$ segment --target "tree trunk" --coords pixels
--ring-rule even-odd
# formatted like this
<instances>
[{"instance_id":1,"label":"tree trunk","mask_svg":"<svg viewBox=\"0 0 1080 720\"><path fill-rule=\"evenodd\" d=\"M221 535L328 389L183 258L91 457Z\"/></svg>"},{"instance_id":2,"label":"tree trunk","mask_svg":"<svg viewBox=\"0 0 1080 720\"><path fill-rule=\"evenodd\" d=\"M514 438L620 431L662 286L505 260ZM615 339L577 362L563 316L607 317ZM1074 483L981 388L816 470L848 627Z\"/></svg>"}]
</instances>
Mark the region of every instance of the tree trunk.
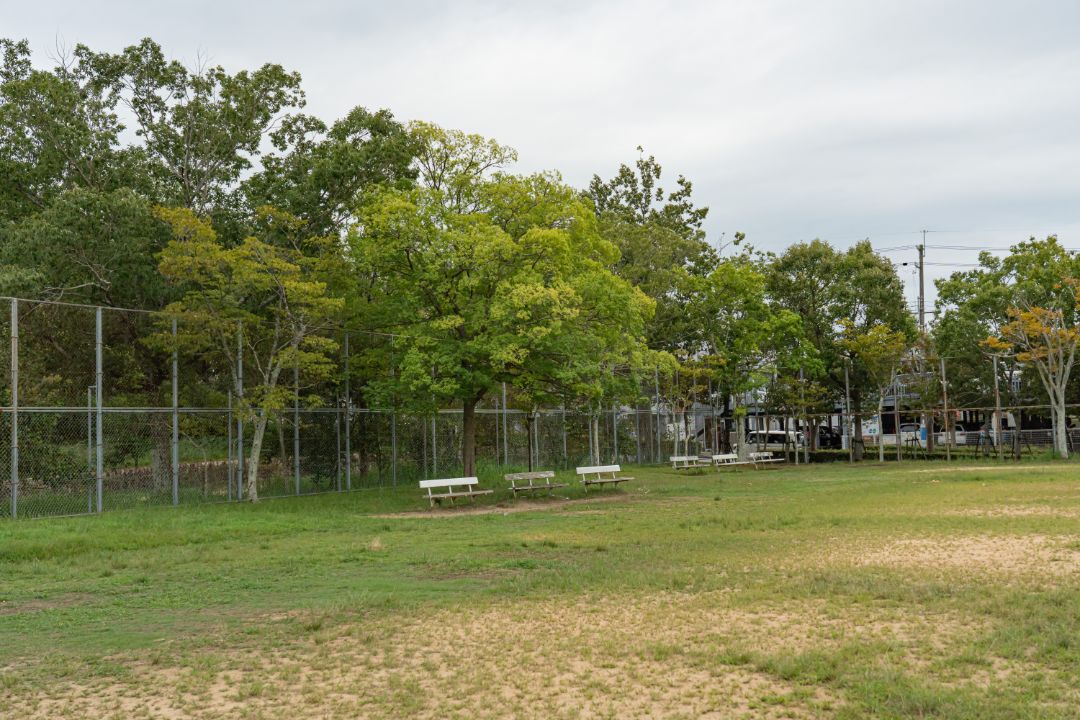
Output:
<instances>
[{"instance_id":1,"label":"tree trunk","mask_svg":"<svg viewBox=\"0 0 1080 720\"><path fill-rule=\"evenodd\" d=\"M855 461L862 461L865 451L865 444L863 434L863 420L861 412L861 393L857 390L851 393L853 418L852 419L854 425L851 436L848 441L852 443L853 449L852 456Z\"/></svg>"},{"instance_id":2,"label":"tree trunk","mask_svg":"<svg viewBox=\"0 0 1080 720\"><path fill-rule=\"evenodd\" d=\"M746 418L740 416L735 408L732 413L735 420L736 445L735 450L738 455L740 460L746 460L747 456L746 439Z\"/></svg>"},{"instance_id":3,"label":"tree trunk","mask_svg":"<svg viewBox=\"0 0 1080 720\"><path fill-rule=\"evenodd\" d=\"M464 477L472 477L476 475L476 412L477 399L471 399L463 402L462 445L463 473Z\"/></svg>"},{"instance_id":4,"label":"tree trunk","mask_svg":"<svg viewBox=\"0 0 1080 720\"><path fill-rule=\"evenodd\" d=\"M255 421L253 435L249 451L247 476L246 481L246 489L247 499L251 502L258 502L258 492L257 487L261 450L267 425L268 416L264 410L260 410Z\"/></svg>"},{"instance_id":5,"label":"tree trunk","mask_svg":"<svg viewBox=\"0 0 1080 720\"><path fill-rule=\"evenodd\" d=\"M1069 454L1068 443L1068 431L1066 419L1066 407L1064 401L1064 395L1062 392L1060 398L1055 404L1053 410L1055 417L1055 442L1059 457L1063 459L1068 459Z\"/></svg>"}]
</instances>

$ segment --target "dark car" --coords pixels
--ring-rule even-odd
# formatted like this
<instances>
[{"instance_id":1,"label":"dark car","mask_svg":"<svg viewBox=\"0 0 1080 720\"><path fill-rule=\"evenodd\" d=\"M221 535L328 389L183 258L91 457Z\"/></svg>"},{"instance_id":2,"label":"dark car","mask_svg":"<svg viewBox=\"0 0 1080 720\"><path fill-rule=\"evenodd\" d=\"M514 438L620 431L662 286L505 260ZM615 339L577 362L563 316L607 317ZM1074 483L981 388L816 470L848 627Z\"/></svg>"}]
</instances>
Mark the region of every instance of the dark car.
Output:
<instances>
[{"instance_id":1,"label":"dark car","mask_svg":"<svg viewBox=\"0 0 1080 720\"><path fill-rule=\"evenodd\" d=\"M818 431L818 442L817 447L820 449L838 449L842 448L842 435L834 429L826 426L819 426Z\"/></svg>"}]
</instances>

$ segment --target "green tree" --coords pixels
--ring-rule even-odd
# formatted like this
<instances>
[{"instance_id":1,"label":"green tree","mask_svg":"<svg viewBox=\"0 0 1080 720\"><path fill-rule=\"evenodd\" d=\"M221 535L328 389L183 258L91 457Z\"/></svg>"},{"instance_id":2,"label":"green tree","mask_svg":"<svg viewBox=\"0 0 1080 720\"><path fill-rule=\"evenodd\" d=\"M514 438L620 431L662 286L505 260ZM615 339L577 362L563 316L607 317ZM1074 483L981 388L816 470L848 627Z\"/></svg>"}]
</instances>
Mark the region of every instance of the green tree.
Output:
<instances>
[{"instance_id":1,"label":"green tree","mask_svg":"<svg viewBox=\"0 0 1080 720\"><path fill-rule=\"evenodd\" d=\"M517 176L497 172L515 157L513 151L482 137L420 124L411 127L419 142L420 183L416 188L376 190L359 212L360 221L350 237L351 254L367 301L361 312L370 328L397 332L393 373L371 383L375 396L416 406L456 402L463 408L463 464L466 475L475 474L476 406L504 380L534 396L596 385L612 341L632 350L653 303L605 269L617 259L617 251L598 234L595 220L575 192L552 174Z\"/></svg>"},{"instance_id":2,"label":"green tree","mask_svg":"<svg viewBox=\"0 0 1080 720\"><path fill-rule=\"evenodd\" d=\"M1034 369L1050 400L1054 427L1054 447L1063 459L1068 459L1066 393L1080 340L1080 324L1077 320L1077 313L1080 309L1080 282L1072 278L1063 278L1060 285L1072 291L1073 295L1067 307L1049 308L1024 304L1019 307L1010 307L1008 311L1009 321L1002 326L1000 337L990 336L983 343L993 350L1004 351L1015 356L1017 361L1028 365Z\"/></svg>"},{"instance_id":3,"label":"green tree","mask_svg":"<svg viewBox=\"0 0 1080 720\"><path fill-rule=\"evenodd\" d=\"M244 192L250 205L257 206L265 204L280 208L306 221L309 232L318 235L340 234L353 218L352 212L361 202L361 192L378 184L406 188L416 179L417 171L413 164L417 139L399 123L387 109L373 113L362 107L357 107L329 127L317 118L299 114L285 118L271 136L276 152L262 157L262 170L244 182Z\"/></svg>"},{"instance_id":4,"label":"green tree","mask_svg":"<svg viewBox=\"0 0 1080 720\"><path fill-rule=\"evenodd\" d=\"M839 251L823 240L794 244L780 255L772 258L768 268L768 292L773 302L799 315L806 339L814 349L821 363L821 374L809 378L826 384L835 399L842 397L845 387L845 367L849 376L856 437L855 454L861 458L861 416L863 397L877 388L874 379L865 364L845 350L843 329L839 321L847 320L855 333L863 334L879 324L903 333L908 337L915 337L915 324L906 304L903 285L892 262L874 252L869 241L862 241L844 251Z\"/></svg>"},{"instance_id":5,"label":"green tree","mask_svg":"<svg viewBox=\"0 0 1080 720\"><path fill-rule=\"evenodd\" d=\"M709 208L695 206L692 200L692 183L681 175L676 180L676 190L668 192L661 186L662 168L653 156L641 155L632 167L622 164L614 177L606 181L595 175L584 195L592 202L600 224L601 233L619 249L619 256L613 267L616 273L639 288L657 303L657 312L646 330L650 347L671 351L694 345L694 326L686 320L683 308L692 292L692 278L707 275L717 263L717 253L706 241L702 225ZM742 242L740 233L735 242Z\"/></svg>"},{"instance_id":6,"label":"green tree","mask_svg":"<svg viewBox=\"0 0 1080 720\"><path fill-rule=\"evenodd\" d=\"M876 391L878 400L877 404L879 461L884 462L883 410L885 397L891 388L894 395L894 402L899 402L897 387L897 378L908 344L908 337L902 332L893 330L884 324L877 323L864 330L851 321L846 319L841 323L842 335L841 346L864 368ZM899 442L899 426L895 430L898 444Z\"/></svg>"},{"instance_id":7,"label":"green tree","mask_svg":"<svg viewBox=\"0 0 1080 720\"><path fill-rule=\"evenodd\" d=\"M796 314L770 302L767 296L767 277L748 252L721 261L707 277L694 279L694 291L685 312L701 338L694 354L712 366L712 376L724 399L734 398L733 413L740 418L745 415L745 404L754 392L768 385L781 367L804 365L803 353L811 349L802 341L802 322ZM737 426L739 449L745 447L742 421Z\"/></svg>"},{"instance_id":8,"label":"green tree","mask_svg":"<svg viewBox=\"0 0 1080 720\"><path fill-rule=\"evenodd\" d=\"M113 93L96 83L84 63L86 51L79 47L73 57L64 57L54 70L34 69L28 44L0 38L0 216L3 220L15 222L47 207L51 200L67 190L79 188L107 191L137 184L140 166L137 154L120 146L119 136L123 128L116 113L117 100Z\"/></svg>"},{"instance_id":9,"label":"green tree","mask_svg":"<svg viewBox=\"0 0 1080 720\"><path fill-rule=\"evenodd\" d=\"M106 89L110 97L117 97L134 118L141 151L146 156L156 188L155 198L164 204L187 207L204 214L238 206L235 196L242 175L252 169L262 144L286 110L301 108L305 101L298 73L289 72L276 64L266 64L254 71L242 70L232 75L219 66L188 68L177 61L167 60L160 45L148 38L116 54L91 52L82 45L76 49L81 72L86 74L92 87Z\"/></svg>"},{"instance_id":10,"label":"green tree","mask_svg":"<svg viewBox=\"0 0 1080 720\"><path fill-rule=\"evenodd\" d=\"M239 404L238 412L255 423L248 459L246 497L252 501L258 500L258 479L261 451L268 419L285 408L296 390L280 382L283 371L295 368L309 379L325 379L332 375L336 365L331 358L338 344L325 334L345 306L342 299L327 296L324 276L338 260L332 239L303 237L302 222L271 208L262 208L253 223L262 237L251 235L233 247L225 247L209 223L187 209L161 209L157 213L171 228L174 236L161 254L160 273L184 292L180 299L168 305L165 313L179 319L178 348L187 354L218 361L228 369ZM293 245L314 245L299 251L266 239L284 234L298 238ZM243 386L238 373L241 361L245 370ZM171 334L165 333L158 342L169 344Z\"/></svg>"},{"instance_id":11,"label":"green tree","mask_svg":"<svg viewBox=\"0 0 1080 720\"><path fill-rule=\"evenodd\" d=\"M1065 321L1074 322L1076 318L1069 287L1061 282L1065 278L1080 276L1080 259L1064 248L1055 236L1042 239L1033 238L1013 246L1006 257L998 257L986 252L980 254L978 268L953 273L949 278L937 281L937 320L932 332L935 345L946 360L951 405L986 406L992 403L994 382L993 367L989 353L999 352L982 344L987 337L1001 337L1005 326L1011 322L1009 309L1024 305L1062 310ZM1011 404L1036 401L1037 397L1029 388L1038 386L1037 376L1029 363L1018 363L1015 353L1000 353L998 384L1009 392ZM1025 387L1014 393L1009 378L1022 372Z\"/></svg>"}]
</instances>

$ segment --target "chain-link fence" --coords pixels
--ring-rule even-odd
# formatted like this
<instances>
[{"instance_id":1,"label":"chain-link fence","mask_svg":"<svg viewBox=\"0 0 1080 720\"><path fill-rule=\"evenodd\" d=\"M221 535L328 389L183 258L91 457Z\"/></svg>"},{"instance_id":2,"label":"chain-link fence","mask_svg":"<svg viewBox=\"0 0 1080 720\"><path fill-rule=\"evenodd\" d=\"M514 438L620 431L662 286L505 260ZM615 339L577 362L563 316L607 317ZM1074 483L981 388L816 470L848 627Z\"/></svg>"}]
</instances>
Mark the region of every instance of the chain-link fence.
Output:
<instances>
[{"instance_id":1,"label":"chain-link fence","mask_svg":"<svg viewBox=\"0 0 1080 720\"><path fill-rule=\"evenodd\" d=\"M257 438L258 417L240 395L247 386L236 373L255 370L253 358L226 368L217 353L172 355L170 335L202 332L152 313L56 303L5 299L0 312L0 452L0 517L34 517L79 514L127 507L238 501L248 497L253 453L258 452L258 497L280 497L413 483L422 478L459 476L462 472L462 411L448 409L425 415L365 406L360 377L350 377L349 342L342 342L341 370L335 377L309 382L289 405L264 418L265 428ZM561 408L527 412L512 407L513 389L482 402L476 413L477 472L493 481L503 472L529 467L551 469L598 463L665 463L671 456L771 450L794 461L885 457L890 460L1024 457L1045 453L1057 446L1052 415L1046 406L1006 402L999 407L950 407L943 395L941 405L916 409L903 397L879 415L875 410L792 415L745 401L737 422L730 404L699 387L687 389L654 376L643 390L639 406L611 405L591 413ZM1063 432L1068 449L1080 448L1080 429L1068 425ZM296 374L294 391L307 380Z\"/></svg>"},{"instance_id":2,"label":"chain-link fence","mask_svg":"<svg viewBox=\"0 0 1080 720\"><path fill-rule=\"evenodd\" d=\"M256 438L257 411L243 404L244 372L253 373L257 360L247 356L234 367L224 367L219 353L172 355L172 338L203 331L153 312L4 298L0 307L0 503L0 517L62 516L136 506L225 502L248 498L253 453L258 453L256 492L264 498L342 491L415 482L419 479L462 474L462 411L445 409L425 416L365 406L362 392L352 392L343 368L352 368L345 341L339 371L333 378L310 381L297 374L288 379L298 387L294 403L265 417L265 429ZM508 408L505 391L476 410L476 450L478 471L485 475L528 466L568 468L592 460L657 463L672 422L652 410L607 409L591 431L588 416L560 409L531 412Z\"/></svg>"}]
</instances>

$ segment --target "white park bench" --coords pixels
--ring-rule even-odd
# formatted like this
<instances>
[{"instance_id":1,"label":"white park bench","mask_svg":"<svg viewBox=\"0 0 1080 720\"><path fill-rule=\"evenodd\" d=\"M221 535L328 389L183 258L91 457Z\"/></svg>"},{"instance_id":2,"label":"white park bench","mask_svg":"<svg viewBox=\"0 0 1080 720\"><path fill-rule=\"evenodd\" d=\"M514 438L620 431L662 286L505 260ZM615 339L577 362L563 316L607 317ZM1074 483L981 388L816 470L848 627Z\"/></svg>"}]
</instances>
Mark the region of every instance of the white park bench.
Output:
<instances>
[{"instance_id":1,"label":"white park bench","mask_svg":"<svg viewBox=\"0 0 1080 720\"><path fill-rule=\"evenodd\" d=\"M767 451L750 452L748 456L750 462L751 462L756 466L760 464L770 463L785 462L785 459L781 457L775 457L772 452Z\"/></svg>"},{"instance_id":2,"label":"white park bench","mask_svg":"<svg viewBox=\"0 0 1080 720\"><path fill-rule=\"evenodd\" d=\"M738 466L743 465L750 464L750 461L741 461L737 454L731 453L721 454L711 456L712 464L716 467Z\"/></svg>"},{"instance_id":3,"label":"white park bench","mask_svg":"<svg viewBox=\"0 0 1080 720\"><path fill-rule=\"evenodd\" d=\"M576 472L584 484L586 493L589 485L602 485L609 484L614 485L634 479L633 477L623 476L618 476L622 471L620 465L609 465L605 466L582 466L576 468Z\"/></svg>"},{"instance_id":4,"label":"white park bench","mask_svg":"<svg viewBox=\"0 0 1080 720\"><path fill-rule=\"evenodd\" d=\"M504 475L504 480L508 481L515 498L519 492L526 492L542 490L547 490L550 495L554 488L566 487L565 483L554 483L555 471L535 471L533 472L513 473Z\"/></svg>"},{"instance_id":5,"label":"white park bench","mask_svg":"<svg viewBox=\"0 0 1080 720\"><path fill-rule=\"evenodd\" d=\"M669 456L674 470L690 469L695 468L706 467L711 464L703 461L697 456Z\"/></svg>"},{"instance_id":6,"label":"white park bench","mask_svg":"<svg viewBox=\"0 0 1080 720\"><path fill-rule=\"evenodd\" d=\"M494 490L488 489L477 489L478 477L463 477L461 478L454 478L423 480L419 482L420 489L427 490L427 497L431 507L445 499L449 499L452 505L455 498L464 497L474 498L476 496L492 494ZM433 489L442 489L445 488L445 492L433 493Z\"/></svg>"}]
</instances>

